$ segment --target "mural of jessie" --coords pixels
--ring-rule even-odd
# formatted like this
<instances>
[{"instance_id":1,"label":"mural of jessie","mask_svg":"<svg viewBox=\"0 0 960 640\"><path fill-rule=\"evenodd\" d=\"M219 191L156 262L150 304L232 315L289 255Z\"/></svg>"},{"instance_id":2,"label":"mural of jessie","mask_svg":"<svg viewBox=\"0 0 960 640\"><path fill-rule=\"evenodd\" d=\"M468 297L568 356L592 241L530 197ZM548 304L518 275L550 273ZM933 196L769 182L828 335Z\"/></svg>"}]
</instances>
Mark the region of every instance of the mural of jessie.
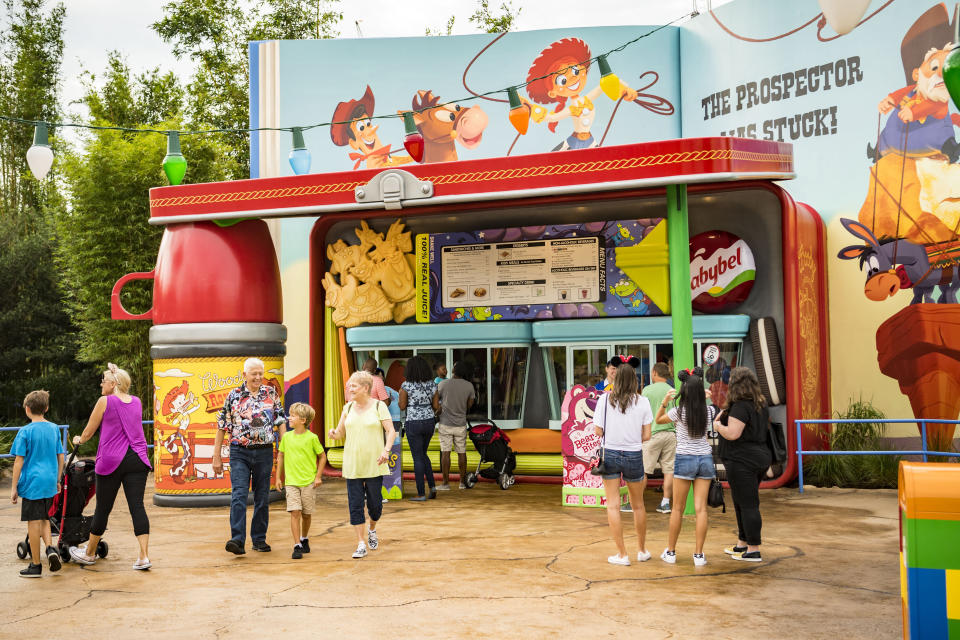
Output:
<instances>
[{"instance_id":1,"label":"mural of jessie","mask_svg":"<svg viewBox=\"0 0 960 640\"><path fill-rule=\"evenodd\" d=\"M413 161L409 155L392 155L390 145L384 145L378 135L379 126L372 123L372 117L374 112L375 100L371 87L367 85L365 93L359 100L349 100L338 103L333 113L330 134L334 144L341 147L347 146L354 150L349 155L350 160L354 161L353 169L358 169L364 162L367 169L382 169L409 163Z\"/></svg>"},{"instance_id":2,"label":"mural of jessie","mask_svg":"<svg viewBox=\"0 0 960 640\"><path fill-rule=\"evenodd\" d=\"M199 409L199 404L193 392L189 391L188 383L184 380L180 385L171 389L166 395L162 404L161 411L171 425L178 428L162 442L164 448L175 456L182 451L182 456L174 463L169 472L172 479L179 484L185 482L183 477L192 457L192 452L185 436L186 431L191 422L190 414Z\"/></svg>"},{"instance_id":3,"label":"mural of jessie","mask_svg":"<svg viewBox=\"0 0 960 640\"><path fill-rule=\"evenodd\" d=\"M540 53L531 66L527 75L527 93L536 104L528 104L531 109L531 119L536 123L546 122L551 132L556 132L557 123L567 118L572 119L573 131L555 150L581 149L593 147L598 145L591 131L596 114L594 104L602 91L599 85L587 91L588 72L591 53L587 43L577 38L564 38L550 45ZM623 98L629 101L636 100L638 93L621 81L620 87ZM553 113L538 104L556 103Z\"/></svg>"}]
</instances>

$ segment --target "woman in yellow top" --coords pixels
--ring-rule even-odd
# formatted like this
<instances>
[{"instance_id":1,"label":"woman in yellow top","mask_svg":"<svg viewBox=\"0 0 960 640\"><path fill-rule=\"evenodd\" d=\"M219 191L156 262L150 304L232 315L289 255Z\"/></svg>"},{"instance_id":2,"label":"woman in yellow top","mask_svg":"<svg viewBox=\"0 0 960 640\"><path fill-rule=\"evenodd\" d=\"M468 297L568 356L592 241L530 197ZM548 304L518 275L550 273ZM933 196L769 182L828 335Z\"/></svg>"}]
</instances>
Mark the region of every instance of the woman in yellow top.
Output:
<instances>
[{"instance_id":1,"label":"woman in yellow top","mask_svg":"<svg viewBox=\"0 0 960 640\"><path fill-rule=\"evenodd\" d=\"M367 554L367 545L372 550L377 550L379 543L375 527L382 514L382 503L381 492L383 476L389 474L388 459L396 434L388 408L382 401L373 399L370 394L373 384L373 376L365 371L358 371L351 376L346 385L352 399L344 408L336 428L328 433L333 440L345 439L342 468L343 477L346 479L350 520L358 536L358 547L351 557L360 559ZM365 533L364 501L369 515L369 528Z\"/></svg>"}]
</instances>

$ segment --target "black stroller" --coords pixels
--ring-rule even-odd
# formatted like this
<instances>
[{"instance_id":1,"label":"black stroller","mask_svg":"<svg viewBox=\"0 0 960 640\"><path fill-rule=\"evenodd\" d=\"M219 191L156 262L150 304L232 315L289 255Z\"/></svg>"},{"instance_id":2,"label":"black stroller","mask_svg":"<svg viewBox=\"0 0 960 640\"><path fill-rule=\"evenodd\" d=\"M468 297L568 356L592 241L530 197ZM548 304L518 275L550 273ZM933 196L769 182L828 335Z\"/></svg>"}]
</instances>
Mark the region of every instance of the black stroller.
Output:
<instances>
[{"instance_id":1,"label":"black stroller","mask_svg":"<svg viewBox=\"0 0 960 640\"><path fill-rule=\"evenodd\" d=\"M475 472L469 472L465 475L464 484L468 489L473 487L478 481L479 477L497 481L501 489L505 490L514 484L515 480L513 473L516 466L515 454L509 446L510 438L491 420L487 423L472 425L468 419L468 435L481 457ZM494 463L491 466L481 471L479 467L488 462Z\"/></svg>"},{"instance_id":2,"label":"black stroller","mask_svg":"<svg viewBox=\"0 0 960 640\"><path fill-rule=\"evenodd\" d=\"M58 536L57 549L64 562L68 562L71 558L68 548L88 542L92 517L83 515L83 510L95 493L95 461L90 459L76 459L77 451L74 447L64 467L64 472L59 484L60 490L54 498L49 514L52 535ZM19 558L24 559L30 555L29 536L24 541L18 542L16 551ZM106 542L101 539L96 550L96 555L102 558L107 557L109 548Z\"/></svg>"}]
</instances>

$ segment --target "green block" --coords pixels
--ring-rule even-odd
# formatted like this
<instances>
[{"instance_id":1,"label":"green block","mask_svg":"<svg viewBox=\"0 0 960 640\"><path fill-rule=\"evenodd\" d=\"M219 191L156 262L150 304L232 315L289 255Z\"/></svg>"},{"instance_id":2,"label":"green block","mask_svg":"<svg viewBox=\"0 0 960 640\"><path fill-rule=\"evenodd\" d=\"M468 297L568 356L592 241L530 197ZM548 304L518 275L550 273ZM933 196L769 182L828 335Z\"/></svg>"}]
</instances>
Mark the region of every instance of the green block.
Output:
<instances>
[{"instance_id":1,"label":"green block","mask_svg":"<svg viewBox=\"0 0 960 640\"><path fill-rule=\"evenodd\" d=\"M960 640L960 620L954 619L948 619L948 640Z\"/></svg>"},{"instance_id":2,"label":"green block","mask_svg":"<svg viewBox=\"0 0 960 640\"><path fill-rule=\"evenodd\" d=\"M960 520L942 520L905 518L904 523L907 553L907 566L913 568L953 570L960 570Z\"/></svg>"}]
</instances>

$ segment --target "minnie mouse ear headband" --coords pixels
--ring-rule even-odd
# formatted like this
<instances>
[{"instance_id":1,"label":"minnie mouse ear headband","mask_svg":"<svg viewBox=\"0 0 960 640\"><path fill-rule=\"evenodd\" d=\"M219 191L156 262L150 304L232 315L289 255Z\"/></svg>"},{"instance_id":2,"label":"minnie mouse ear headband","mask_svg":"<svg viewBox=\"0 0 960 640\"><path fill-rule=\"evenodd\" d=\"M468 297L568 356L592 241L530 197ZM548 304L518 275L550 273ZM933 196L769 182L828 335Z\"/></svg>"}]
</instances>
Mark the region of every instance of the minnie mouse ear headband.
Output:
<instances>
[{"instance_id":1,"label":"minnie mouse ear headband","mask_svg":"<svg viewBox=\"0 0 960 640\"><path fill-rule=\"evenodd\" d=\"M685 382L691 375L703 378L703 369L700 367L696 367L692 369L683 369L678 373L678 377L681 383Z\"/></svg>"},{"instance_id":2,"label":"minnie mouse ear headband","mask_svg":"<svg viewBox=\"0 0 960 640\"><path fill-rule=\"evenodd\" d=\"M623 364L627 364L636 369L640 368L641 362L637 356L620 355L616 355L611 358L607 364L610 366L618 367Z\"/></svg>"}]
</instances>

